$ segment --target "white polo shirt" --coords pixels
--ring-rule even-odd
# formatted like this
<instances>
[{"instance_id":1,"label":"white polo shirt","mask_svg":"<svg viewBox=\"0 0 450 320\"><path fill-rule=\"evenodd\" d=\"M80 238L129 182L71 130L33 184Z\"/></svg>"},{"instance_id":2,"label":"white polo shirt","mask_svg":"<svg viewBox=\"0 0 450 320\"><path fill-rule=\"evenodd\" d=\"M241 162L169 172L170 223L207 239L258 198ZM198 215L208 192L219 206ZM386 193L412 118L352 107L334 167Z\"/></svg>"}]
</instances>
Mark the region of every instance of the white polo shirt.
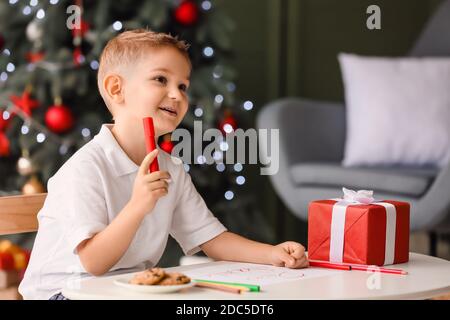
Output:
<instances>
[{"instance_id":1,"label":"white polo shirt","mask_svg":"<svg viewBox=\"0 0 450 320\"><path fill-rule=\"evenodd\" d=\"M112 124L104 124L98 134L71 157L48 182L48 194L43 207L38 214L39 228L25 276L19 287L19 291L25 299L48 299L75 278L91 277L83 267L77 254L76 247L84 240L103 230L119 213L130 199L138 167L127 155L119 145L111 132ZM201 245L227 230L212 214L195 188L181 161L164 152L160 152L158 158L160 169L170 172L172 181L169 186L167 195L159 199L153 211L144 218L130 246L118 263L112 267L108 274L139 271L156 265L160 259L166 246L169 234L177 240L185 254L191 255L199 251Z\"/></svg>"}]
</instances>

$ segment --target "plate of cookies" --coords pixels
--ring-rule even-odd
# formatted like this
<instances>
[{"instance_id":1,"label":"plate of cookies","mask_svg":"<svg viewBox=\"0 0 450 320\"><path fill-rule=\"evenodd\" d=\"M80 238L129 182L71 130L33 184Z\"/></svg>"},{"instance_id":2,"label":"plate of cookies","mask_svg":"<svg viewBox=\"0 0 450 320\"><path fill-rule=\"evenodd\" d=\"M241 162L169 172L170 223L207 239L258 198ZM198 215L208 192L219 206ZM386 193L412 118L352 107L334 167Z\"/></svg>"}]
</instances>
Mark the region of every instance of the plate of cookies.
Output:
<instances>
[{"instance_id":1,"label":"plate of cookies","mask_svg":"<svg viewBox=\"0 0 450 320\"><path fill-rule=\"evenodd\" d=\"M114 284L134 291L146 293L167 293L176 292L194 286L195 284L190 278L183 274L174 272L173 273L167 272L161 268L151 268L136 274L130 278L119 278L114 280Z\"/></svg>"}]
</instances>

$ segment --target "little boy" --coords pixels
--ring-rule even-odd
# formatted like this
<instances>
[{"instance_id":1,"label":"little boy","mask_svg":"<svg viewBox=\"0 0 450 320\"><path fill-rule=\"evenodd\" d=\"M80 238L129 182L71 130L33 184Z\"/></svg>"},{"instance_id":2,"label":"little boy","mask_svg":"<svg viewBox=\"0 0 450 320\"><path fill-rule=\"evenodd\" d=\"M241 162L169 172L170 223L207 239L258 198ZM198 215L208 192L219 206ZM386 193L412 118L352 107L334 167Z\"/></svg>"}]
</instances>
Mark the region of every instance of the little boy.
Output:
<instances>
[{"instance_id":1,"label":"little boy","mask_svg":"<svg viewBox=\"0 0 450 320\"><path fill-rule=\"evenodd\" d=\"M114 120L114 124L104 124L96 136L72 156L48 182L48 195L44 205L38 215L39 227L29 265L18 291L27 299L62 299L61 290L71 278L139 271L156 265L163 254L169 234L175 238L187 256L202 250L208 257L218 260L238 261L301 268L308 265L304 247L294 242L287 242L274 246L249 240L227 231L208 209L179 160L159 150L146 154L145 141L142 118L152 116L155 124L155 135L160 136L175 130L188 110L187 90L189 86L191 67L186 44L169 35L145 30L135 30L122 33L109 42L102 53L98 75L99 90ZM159 163L160 171L148 173L149 165L156 157Z\"/></svg>"}]
</instances>

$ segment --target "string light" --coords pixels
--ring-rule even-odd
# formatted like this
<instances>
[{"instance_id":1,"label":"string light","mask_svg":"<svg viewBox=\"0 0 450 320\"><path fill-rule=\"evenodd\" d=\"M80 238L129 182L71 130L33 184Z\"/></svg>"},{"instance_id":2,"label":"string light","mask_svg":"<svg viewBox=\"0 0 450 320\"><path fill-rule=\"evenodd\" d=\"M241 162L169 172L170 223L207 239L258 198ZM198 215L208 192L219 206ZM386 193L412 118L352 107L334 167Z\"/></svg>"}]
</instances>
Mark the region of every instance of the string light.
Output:
<instances>
[{"instance_id":1,"label":"string light","mask_svg":"<svg viewBox=\"0 0 450 320\"><path fill-rule=\"evenodd\" d=\"M43 19L45 16L45 11L43 9L39 9L36 14L37 19Z\"/></svg>"},{"instance_id":2,"label":"string light","mask_svg":"<svg viewBox=\"0 0 450 320\"><path fill-rule=\"evenodd\" d=\"M46 137L44 133L38 133L36 137L37 142L39 143L43 143L45 141Z\"/></svg>"},{"instance_id":3,"label":"string light","mask_svg":"<svg viewBox=\"0 0 450 320\"><path fill-rule=\"evenodd\" d=\"M219 172L224 172L226 168L224 164L222 163L220 163L216 165L216 170Z\"/></svg>"},{"instance_id":4,"label":"string light","mask_svg":"<svg viewBox=\"0 0 450 320\"><path fill-rule=\"evenodd\" d=\"M32 10L30 6L29 7L28 5L24 7L22 11L22 12L24 15L28 15L30 14Z\"/></svg>"},{"instance_id":5,"label":"string light","mask_svg":"<svg viewBox=\"0 0 450 320\"><path fill-rule=\"evenodd\" d=\"M187 172L191 171L190 170L190 166L188 164L184 164L184 170Z\"/></svg>"},{"instance_id":6,"label":"string light","mask_svg":"<svg viewBox=\"0 0 450 320\"><path fill-rule=\"evenodd\" d=\"M68 150L68 146L64 144L62 144L59 149L59 153L62 155L63 155L67 154Z\"/></svg>"},{"instance_id":7,"label":"string light","mask_svg":"<svg viewBox=\"0 0 450 320\"><path fill-rule=\"evenodd\" d=\"M4 110L3 113L3 114L2 116L4 120L8 120L10 117L10 113L8 111Z\"/></svg>"},{"instance_id":8,"label":"string light","mask_svg":"<svg viewBox=\"0 0 450 320\"><path fill-rule=\"evenodd\" d=\"M24 126L23 124L21 128L21 132L24 136L25 135L29 133L29 128L28 126L24 124Z\"/></svg>"},{"instance_id":9,"label":"string light","mask_svg":"<svg viewBox=\"0 0 450 320\"><path fill-rule=\"evenodd\" d=\"M197 163L202 165L203 164L207 163L206 162L206 157L203 155L201 155L197 157Z\"/></svg>"},{"instance_id":10,"label":"string light","mask_svg":"<svg viewBox=\"0 0 450 320\"><path fill-rule=\"evenodd\" d=\"M223 159L223 153L219 151L215 151L213 154L213 156L214 160L218 161Z\"/></svg>"},{"instance_id":11,"label":"string light","mask_svg":"<svg viewBox=\"0 0 450 320\"><path fill-rule=\"evenodd\" d=\"M229 124L225 124L223 127L223 130L228 134L234 131L233 127Z\"/></svg>"},{"instance_id":12,"label":"string light","mask_svg":"<svg viewBox=\"0 0 450 320\"><path fill-rule=\"evenodd\" d=\"M241 172L243 169L243 167L241 163L236 163L234 166L235 173L236 172Z\"/></svg>"},{"instance_id":13,"label":"string light","mask_svg":"<svg viewBox=\"0 0 450 320\"><path fill-rule=\"evenodd\" d=\"M220 150L225 151L227 151L229 148L229 146L227 142L223 141L221 142L220 142L219 146Z\"/></svg>"},{"instance_id":14,"label":"string light","mask_svg":"<svg viewBox=\"0 0 450 320\"><path fill-rule=\"evenodd\" d=\"M245 110L249 111L252 110L254 105L253 104L251 101L247 101L245 102L244 102L243 106Z\"/></svg>"},{"instance_id":15,"label":"string light","mask_svg":"<svg viewBox=\"0 0 450 320\"><path fill-rule=\"evenodd\" d=\"M214 101L215 99L215 103L220 104L224 101L224 97L222 95L218 94L217 96L216 94Z\"/></svg>"},{"instance_id":16,"label":"string light","mask_svg":"<svg viewBox=\"0 0 450 320\"><path fill-rule=\"evenodd\" d=\"M50 0L50 4L55 5L60 1L58 0Z\"/></svg>"},{"instance_id":17,"label":"string light","mask_svg":"<svg viewBox=\"0 0 450 320\"><path fill-rule=\"evenodd\" d=\"M201 4L201 8L205 11L207 11L211 9L212 7L212 3L209 1L203 1Z\"/></svg>"},{"instance_id":18,"label":"string light","mask_svg":"<svg viewBox=\"0 0 450 320\"><path fill-rule=\"evenodd\" d=\"M114 30L119 31L121 30L123 26L121 22L119 21L117 21L113 23L113 26L112 26Z\"/></svg>"},{"instance_id":19,"label":"string light","mask_svg":"<svg viewBox=\"0 0 450 320\"><path fill-rule=\"evenodd\" d=\"M90 65L91 69L96 70L99 68L99 62L96 60L92 60L94 61L91 61Z\"/></svg>"},{"instance_id":20,"label":"string light","mask_svg":"<svg viewBox=\"0 0 450 320\"><path fill-rule=\"evenodd\" d=\"M91 136L91 133L89 129L87 128L83 128L81 131L82 136L85 138L87 138Z\"/></svg>"},{"instance_id":21,"label":"string light","mask_svg":"<svg viewBox=\"0 0 450 320\"><path fill-rule=\"evenodd\" d=\"M234 194L233 192L229 190L230 191L226 191L224 197L225 195L225 199L228 200L232 200L234 198Z\"/></svg>"},{"instance_id":22,"label":"string light","mask_svg":"<svg viewBox=\"0 0 450 320\"><path fill-rule=\"evenodd\" d=\"M33 6L34 7L38 5L38 0L30 0L30 6Z\"/></svg>"},{"instance_id":23,"label":"string light","mask_svg":"<svg viewBox=\"0 0 450 320\"><path fill-rule=\"evenodd\" d=\"M197 107L194 111L195 116L200 117L203 115L203 109L201 107Z\"/></svg>"},{"instance_id":24,"label":"string light","mask_svg":"<svg viewBox=\"0 0 450 320\"><path fill-rule=\"evenodd\" d=\"M205 47L203 50L203 54L204 56L209 58L213 56L214 54L214 49L208 46L209 47Z\"/></svg>"},{"instance_id":25,"label":"string light","mask_svg":"<svg viewBox=\"0 0 450 320\"><path fill-rule=\"evenodd\" d=\"M8 76L6 72L2 72L0 75L0 81L4 81L3 82L7 80L8 78Z\"/></svg>"},{"instance_id":26,"label":"string light","mask_svg":"<svg viewBox=\"0 0 450 320\"><path fill-rule=\"evenodd\" d=\"M243 185L244 184L246 180L244 176L238 176L236 179L236 183L239 185Z\"/></svg>"},{"instance_id":27,"label":"string light","mask_svg":"<svg viewBox=\"0 0 450 320\"><path fill-rule=\"evenodd\" d=\"M6 67L6 71L11 73L12 72L15 70L15 66L14 64L10 62L11 63L8 63Z\"/></svg>"}]
</instances>

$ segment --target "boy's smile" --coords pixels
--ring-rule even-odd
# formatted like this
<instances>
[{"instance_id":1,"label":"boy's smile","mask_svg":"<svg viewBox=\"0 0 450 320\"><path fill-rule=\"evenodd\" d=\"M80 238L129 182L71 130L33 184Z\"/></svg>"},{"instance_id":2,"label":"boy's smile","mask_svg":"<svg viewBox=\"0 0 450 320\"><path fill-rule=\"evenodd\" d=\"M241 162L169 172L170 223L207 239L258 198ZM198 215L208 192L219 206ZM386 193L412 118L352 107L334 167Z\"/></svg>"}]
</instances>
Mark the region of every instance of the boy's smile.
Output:
<instances>
[{"instance_id":1,"label":"boy's smile","mask_svg":"<svg viewBox=\"0 0 450 320\"><path fill-rule=\"evenodd\" d=\"M160 136L173 131L179 125L187 111L188 105L187 88L188 90L191 67L187 59L178 51L174 48L168 47L157 48L149 49L124 76L124 108L122 108L121 116L125 116L136 125L141 125L142 118L150 116L154 118L156 136Z\"/></svg>"}]
</instances>

